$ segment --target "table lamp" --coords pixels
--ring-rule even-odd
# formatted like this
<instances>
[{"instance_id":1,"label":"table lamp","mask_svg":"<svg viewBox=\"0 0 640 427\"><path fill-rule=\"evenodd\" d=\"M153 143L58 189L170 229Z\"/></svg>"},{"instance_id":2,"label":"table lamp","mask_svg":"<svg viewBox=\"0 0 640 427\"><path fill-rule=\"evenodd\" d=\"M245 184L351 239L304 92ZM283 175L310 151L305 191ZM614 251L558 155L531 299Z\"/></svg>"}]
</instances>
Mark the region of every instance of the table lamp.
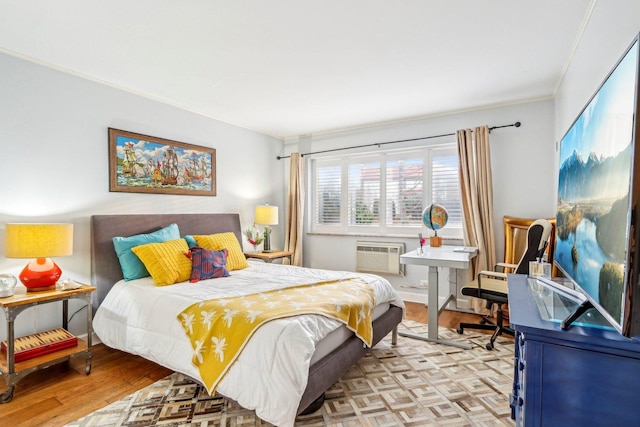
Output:
<instances>
[{"instance_id":1,"label":"table lamp","mask_svg":"<svg viewBox=\"0 0 640 427\"><path fill-rule=\"evenodd\" d=\"M264 237L263 252L271 252L270 239L271 230L270 225L278 225L278 207L274 206L270 206L268 204L264 205L256 206L255 213L255 224L262 225L264 226Z\"/></svg>"},{"instance_id":2,"label":"table lamp","mask_svg":"<svg viewBox=\"0 0 640 427\"><path fill-rule=\"evenodd\" d=\"M10 258L36 258L24 267L19 277L28 292L41 291L55 289L55 285L62 273L61 268L48 257L68 256L73 254L73 224L26 224L6 224L5 257Z\"/></svg>"}]
</instances>

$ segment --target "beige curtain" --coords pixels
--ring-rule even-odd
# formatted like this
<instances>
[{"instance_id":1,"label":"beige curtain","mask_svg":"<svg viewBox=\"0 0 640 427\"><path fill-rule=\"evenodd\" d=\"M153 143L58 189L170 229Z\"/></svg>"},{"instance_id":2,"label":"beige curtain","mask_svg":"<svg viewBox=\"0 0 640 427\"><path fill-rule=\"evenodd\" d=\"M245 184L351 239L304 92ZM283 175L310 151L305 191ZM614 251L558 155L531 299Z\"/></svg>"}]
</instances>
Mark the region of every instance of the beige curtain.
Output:
<instances>
[{"instance_id":1,"label":"beige curtain","mask_svg":"<svg viewBox=\"0 0 640 427\"><path fill-rule=\"evenodd\" d=\"M464 220L463 225L464 245L478 247L478 255L473 262L473 268L468 271L470 281L480 270L492 269L496 262L495 236L493 218L493 195L488 126L474 128L476 130L465 129L457 131L457 143L460 166L459 170L463 216ZM477 300L472 298L472 305L475 310L484 314L490 314L486 311L484 300Z\"/></svg>"},{"instance_id":2,"label":"beige curtain","mask_svg":"<svg viewBox=\"0 0 640 427\"><path fill-rule=\"evenodd\" d=\"M293 252L291 264L298 266L303 266L303 247L302 243L304 210L304 162L301 153L292 153L290 156L290 173L287 205L285 250Z\"/></svg>"}]
</instances>

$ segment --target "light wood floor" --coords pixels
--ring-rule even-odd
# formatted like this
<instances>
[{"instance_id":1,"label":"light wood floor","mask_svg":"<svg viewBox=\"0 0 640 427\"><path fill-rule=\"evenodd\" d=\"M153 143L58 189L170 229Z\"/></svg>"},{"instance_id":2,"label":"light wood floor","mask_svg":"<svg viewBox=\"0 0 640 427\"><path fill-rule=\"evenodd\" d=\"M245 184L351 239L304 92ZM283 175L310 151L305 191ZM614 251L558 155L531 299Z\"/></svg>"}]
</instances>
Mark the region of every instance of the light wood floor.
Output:
<instances>
[{"instance_id":1,"label":"light wood floor","mask_svg":"<svg viewBox=\"0 0 640 427\"><path fill-rule=\"evenodd\" d=\"M171 371L143 358L111 349L101 344L94 346L92 368L90 375L85 375L85 365L83 360L73 360L67 363L56 365L44 370L35 372L25 377L16 386L13 400L6 404L0 404L0 426L61 426L105 406L170 374ZM454 328L461 322L477 322L480 317L471 314L448 311L443 311L439 319L440 326ZM427 309L423 304L407 303L407 319L427 323ZM0 389L4 391L4 380Z\"/></svg>"}]
</instances>

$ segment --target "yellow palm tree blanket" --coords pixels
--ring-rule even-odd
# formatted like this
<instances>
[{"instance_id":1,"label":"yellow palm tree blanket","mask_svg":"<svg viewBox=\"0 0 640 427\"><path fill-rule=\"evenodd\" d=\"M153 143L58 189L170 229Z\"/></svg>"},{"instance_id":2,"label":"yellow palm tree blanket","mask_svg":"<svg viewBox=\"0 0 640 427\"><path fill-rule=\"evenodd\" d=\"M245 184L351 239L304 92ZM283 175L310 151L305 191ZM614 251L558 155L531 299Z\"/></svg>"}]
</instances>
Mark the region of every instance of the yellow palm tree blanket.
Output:
<instances>
[{"instance_id":1,"label":"yellow palm tree blanket","mask_svg":"<svg viewBox=\"0 0 640 427\"><path fill-rule=\"evenodd\" d=\"M219 383L257 329L267 321L303 314L316 314L323 315L342 322L351 330L370 348L372 341L372 315L375 304L374 293L370 285L359 279L346 279L334 281L320 282L242 296L209 300L193 304L177 315L194 349L193 363L198 367L202 381L211 395Z\"/></svg>"}]
</instances>

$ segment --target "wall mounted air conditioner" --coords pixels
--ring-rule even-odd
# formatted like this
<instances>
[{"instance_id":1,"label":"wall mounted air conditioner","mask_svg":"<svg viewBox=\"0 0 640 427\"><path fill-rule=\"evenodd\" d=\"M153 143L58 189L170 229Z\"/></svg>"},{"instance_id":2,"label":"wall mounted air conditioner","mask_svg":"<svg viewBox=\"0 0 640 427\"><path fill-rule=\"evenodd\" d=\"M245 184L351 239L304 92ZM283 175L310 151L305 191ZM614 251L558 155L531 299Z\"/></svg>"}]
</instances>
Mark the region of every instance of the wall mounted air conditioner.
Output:
<instances>
[{"instance_id":1,"label":"wall mounted air conditioner","mask_svg":"<svg viewBox=\"0 0 640 427\"><path fill-rule=\"evenodd\" d=\"M404 265L400 263L400 255L404 253L404 243L375 242L367 241L356 241L356 271L381 274L404 275Z\"/></svg>"}]
</instances>

